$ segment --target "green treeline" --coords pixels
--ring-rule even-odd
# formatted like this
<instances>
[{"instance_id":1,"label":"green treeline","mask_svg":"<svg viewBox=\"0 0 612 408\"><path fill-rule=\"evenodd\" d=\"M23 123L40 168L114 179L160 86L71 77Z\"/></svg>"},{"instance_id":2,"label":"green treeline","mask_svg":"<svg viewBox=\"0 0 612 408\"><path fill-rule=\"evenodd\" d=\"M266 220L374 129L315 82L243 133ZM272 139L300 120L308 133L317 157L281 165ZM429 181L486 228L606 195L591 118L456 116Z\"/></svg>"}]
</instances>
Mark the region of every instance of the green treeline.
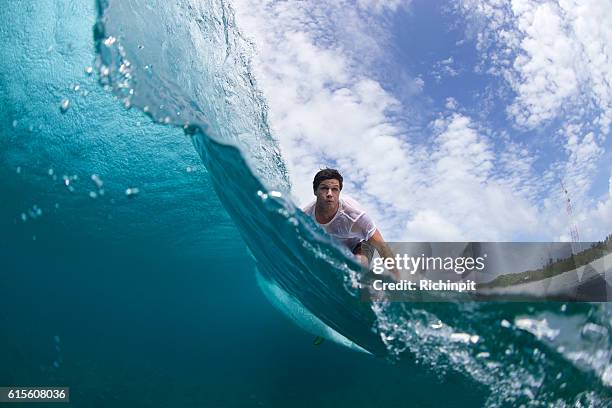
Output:
<instances>
[{"instance_id":1,"label":"green treeline","mask_svg":"<svg viewBox=\"0 0 612 408\"><path fill-rule=\"evenodd\" d=\"M604 240L593 244L587 249L563 259L554 260L550 258L545 266L536 270L529 270L522 272L502 275L490 282L477 284L478 288L499 287L505 287L525 283L537 281L552 277L588 264L612 252L612 234L609 234Z\"/></svg>"}]
</instances>

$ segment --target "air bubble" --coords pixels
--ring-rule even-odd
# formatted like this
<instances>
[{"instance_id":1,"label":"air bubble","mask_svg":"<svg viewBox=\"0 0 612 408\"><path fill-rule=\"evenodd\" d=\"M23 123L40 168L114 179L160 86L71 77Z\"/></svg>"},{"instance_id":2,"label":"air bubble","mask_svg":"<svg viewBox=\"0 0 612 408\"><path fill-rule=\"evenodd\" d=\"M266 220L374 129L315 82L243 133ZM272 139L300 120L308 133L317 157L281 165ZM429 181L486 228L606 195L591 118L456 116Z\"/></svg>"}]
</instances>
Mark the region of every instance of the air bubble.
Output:
<instances>
[{"instance_id":1,"label":"air bubble","mask_svg":"<svg viewBox=\"0 0 612 408\"><path fill-rule=\"evenodd\" d=\"M128 198L132 198L139 194L139 190L137 187L133 187L131 188L127 188L125 191L125 193Z\"/></svg>"},{"instance_id":2,"label":"air bubble","mask_svg":"<svg viewBox=\"0 0 612 408\"><path fill-rule=\"evenodd\" d=\"M65 175L62 176L62 177L64 185L65 185L70 192L74 192L75 190L73 186L72 187L72 182L78 180L78 175L69 176Z\"/></svg>"},{"instance_id":3,"label":"air bubble","mask_svg":"<svg viewBox=\"0 0 612 408\"><path fill-rule=\"evenodd\" d=\"M465 333L451 333L450 337L450 341L455 342L467 343L472 342L472 337L475 337Z\"/></svg>"},{"instance_id":4,"label":"air bubble","mask_svg":"<svg viewBox=\"0 0 612 408\"><path fill-rule=\"evenodd\" d=\"M95 183L98 188L101 188L103 185L104 184L100 177L96 174L92 174L91 176L91 180Z\"/></svg>"},{"instance_id":5,"label":"air bubble","mask_svg":"<svg viewBox=\"0 0 612 408\"><path fill-rule=\"evenodd\" d=\"M431 324L431 328L435 329L439 329L443 327L443 323L439 320L438 321Z\"/></svg>"},{"instance_id":6,"label":"air bubble","mask_svg":"<svg viewBox=\"0 0 612 408\"><path fill-rule=\"evenodd\" d=\"M93 68L91 66L87 66L89 67L86 67L84 71L85 71L85 72L88 76L92 74L93 72Z\"/></svg>"},{"instance_id":7,"label":"air bubble","mask_svg":"<svg viewBox=\"0 0 612 408\"><path fill-rule=\"evenodd\" d=\"M112 36L108 36L104 41L104 45L108 46L106 47L110 47L116 42L116 38Z\"/></svg>"},{"instance_id":8,"label":"air bubble","mask_svg":"<svg viewBox=\"0 0 612 408\"><path fill-rule=\"evenodd\" d=\"M586 339L592 341L599 341L603 339L608 337L608 332L606 328L596 324L588 322L584 325L581 331L581 336Z\"/></svg>"},{"instance_id":9,"label":"air bubble","mask_svg":"<svg viewBox=\"0 0 612 408\"><path fill-rule=\"evenodd\" d=\"M70 106L70 101L67 99L63 99L60 106L60 110L62 114L67 112Z\"/></svg>"}]
</instances>

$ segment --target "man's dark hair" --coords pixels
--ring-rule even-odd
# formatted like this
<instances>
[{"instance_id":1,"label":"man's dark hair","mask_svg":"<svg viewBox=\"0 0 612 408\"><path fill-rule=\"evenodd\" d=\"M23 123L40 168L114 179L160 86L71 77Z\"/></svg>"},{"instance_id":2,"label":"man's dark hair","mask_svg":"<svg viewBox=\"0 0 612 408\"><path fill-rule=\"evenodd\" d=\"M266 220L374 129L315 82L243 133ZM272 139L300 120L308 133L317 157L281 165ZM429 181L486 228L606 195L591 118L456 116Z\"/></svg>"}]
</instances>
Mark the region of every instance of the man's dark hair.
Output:
<instances>
[{"instance_id":1,"label":"man's dark hair","mask_svg":"<svg viewBox=\"0 0 612 408\"><path fill-rule=\"evenodd\" d=\"M339 172L336 169L326 168L319 171L315 176L313 182L313 190L316 194L316 192L320 183L325 180L331 179L335 179L339 181L340 190L342 190L343 182L343 178Z\"/></svg>"}]
</instances>

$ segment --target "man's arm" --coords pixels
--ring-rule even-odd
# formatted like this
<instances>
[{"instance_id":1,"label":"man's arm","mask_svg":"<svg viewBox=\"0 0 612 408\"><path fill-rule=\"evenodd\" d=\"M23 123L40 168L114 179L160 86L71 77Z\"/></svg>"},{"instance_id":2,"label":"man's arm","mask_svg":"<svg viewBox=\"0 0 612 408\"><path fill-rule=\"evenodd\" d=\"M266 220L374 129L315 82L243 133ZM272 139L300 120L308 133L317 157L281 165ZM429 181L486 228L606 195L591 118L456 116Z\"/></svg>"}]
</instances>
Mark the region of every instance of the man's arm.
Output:
<instances>
[{"instance_id":1,"label":"man's arm","mask_svg":"<svg viewBox=\"0 0 612 408\"><path fill-rule=\"evenodd\" d=\"M388 245L384 240L379 230L377 228L372 237L366 242L373 246L377 250L381 257L385 259L389 258L393 259L393 265L395 265L395 255ZM390 271L397 280L400 280L399 270L394 266Z\"/></svg>"}]
</instances>

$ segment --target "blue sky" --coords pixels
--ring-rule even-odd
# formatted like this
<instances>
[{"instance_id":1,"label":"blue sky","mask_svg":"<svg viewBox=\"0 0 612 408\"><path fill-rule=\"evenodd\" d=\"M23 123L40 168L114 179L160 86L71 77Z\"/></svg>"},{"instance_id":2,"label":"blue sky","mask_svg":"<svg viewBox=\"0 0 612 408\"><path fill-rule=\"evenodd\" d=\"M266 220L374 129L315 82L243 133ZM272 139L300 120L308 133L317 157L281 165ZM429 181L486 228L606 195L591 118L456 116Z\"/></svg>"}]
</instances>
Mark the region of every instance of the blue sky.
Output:
<instances>
[{"instance_id":1,"label":"blue sky","mask_svg":"<svg viewBox=\"0 0 612 408\"><path fill-rule=\"evenodd\" d=\"M302 205L313 198L310 187L313 174L326 165L338 167L345 176L345 191L370 211L387 240L568 240L571 223L577 224L581 240L599 239L612 231L612 158L609 134L612 117L612 28L612 3L590 0L467 0L447 2L392 0L359 0L354 2L234 0L238 25L255 46L253 65L258 83L268 103L271 129L278 140L290 172L295 200ZM560 183L563 179L573 203L573 220L567 216Z\"/></svg>"}]
</instances>

